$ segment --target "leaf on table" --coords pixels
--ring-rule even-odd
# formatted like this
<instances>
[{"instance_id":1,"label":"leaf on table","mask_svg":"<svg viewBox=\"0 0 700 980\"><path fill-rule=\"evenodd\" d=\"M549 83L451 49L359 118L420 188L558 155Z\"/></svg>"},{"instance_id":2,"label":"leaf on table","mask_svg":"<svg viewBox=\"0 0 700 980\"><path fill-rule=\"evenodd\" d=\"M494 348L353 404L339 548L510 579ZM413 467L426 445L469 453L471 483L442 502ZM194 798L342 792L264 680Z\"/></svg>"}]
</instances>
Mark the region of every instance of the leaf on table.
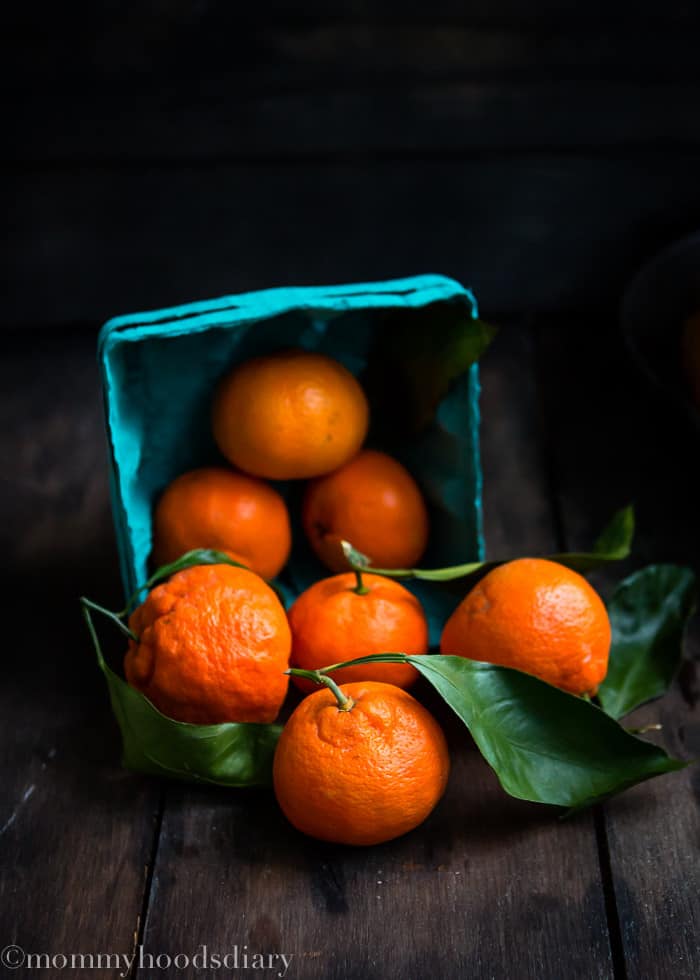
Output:
<instances>
[{"instance_id":1,"label":"leaf on table","mask_svg":"<svg viewBox=\"0 0 700 980\"><path fill-rule=\"evenodd\" d=\"M109 667L104 659L88 607L82 605L100 668L107 681L112 707L121 731L123 743L123 766L133 770L193 782L203 782L235 787L270 785L273 755L282 726L234 722L212 725L195 725L177 721L164 715L138 691L130 686Z\"/></svg>"},{"instance_id":2,"label":"leaf on table","mask_svg":"<svg viewBox=\"0 0 700 980\"><path fill-rule=\"evenodd\" d=\"M510 795L527 800L572 808L587 806L651 777L682 768L686 763L669 757L661 748L633 736L597 707L580 698L561 691L529 675L507 668L475 662L459 657L438 655L425 657L408 657L409 661L436 689L467 726L485 759L494 770L502 786Z\"/></svg>"},{"instance_id":3,"label":"leaf on table","mask_svg":"<svg viewBox=\"0 0 700 980\"><path fill-rule=\"evenodd\" d=\"M559 690L530 675L511 669L448 655L409 656L398 654L386 654L350 661L345 664L379 662L403 662L411 664L439 693L466 725L485 759L494 770L505 791L518 798L575 809L590 805L651 777L683 768L687 763L669 757L661 748L633 736L599 708L585 700Z\"/></svg>"},{"instance_id":4,"label":"leaf on table","mask_svg":"<svg viewBox=\"0 0 700 980\"><path fill-rule=\"evenodd\" d=\"M672 565L651 565L625 579L617 588L608 606L612 629L612 641L608 673L598 691L598 698L604 710L613 717L620 718L645 702L662 695L668 688L679 667L682 655L682 639L686 623L694 608L696 599L696 579L691 569Z\"/></svg>"},{"instance_id":5,"label":"leaf on table","mask_svg":"<svg viewBox=\"0 0 700 980\"><path fill-rule=\"evenodd\" d=\"M551 560L556 561L576 571L583 572L588 572L613 562L624 560L630 555L635 526L634 505L628 505L617 512L596 541L591 552L587 553L564 553L551 556Z\"/></svg>"}]
</instances>

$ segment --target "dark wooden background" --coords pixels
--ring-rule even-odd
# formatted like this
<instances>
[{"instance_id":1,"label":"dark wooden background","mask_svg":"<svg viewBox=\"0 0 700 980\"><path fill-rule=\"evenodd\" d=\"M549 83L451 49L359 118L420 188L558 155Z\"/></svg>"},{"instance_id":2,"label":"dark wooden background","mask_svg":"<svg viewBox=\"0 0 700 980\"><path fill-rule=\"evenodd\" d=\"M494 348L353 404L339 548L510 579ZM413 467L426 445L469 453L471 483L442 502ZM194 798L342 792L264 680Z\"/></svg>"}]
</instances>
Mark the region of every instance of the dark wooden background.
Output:
<instances>
[{"instance_id":1,"label":"dark wooden background","mask_svg":"<svg viewBox=\"0 0 700 980\"><path fill-rule=\"evenodd\" d=\"M264 0L254 5L186 0L13 5L3 13L2 93L4 98L2 208L9 225L2 250L3 322L10 325L95 324L111 314L274 284L340 282L439 271L471 284L488 311L597 310L615 305L624 279L658 245L700 224L700 7L692 0L621 2L562 0L434 0L354 0L342 6Z\"/></svg>"},{"instance_id":2,"label":"dark wooden background","mask_svg":"<svg viewBox=\"0 0 700 980\"><path fill-rule=\"evenodd\" d=\"M562 825L547 810L509 800L445 714L455 764L448 796L427 824L401 841L363 852L320 846L291 832L265 793L235 794L165 784L121 771L115 725L77 613L80 592L120 603L94 352L97 327L112 314L270 285L351 281L435 271L450 274L476 289L483 311L505 327L483 365L483 456L487 545L491 554L539 553L588 545L615 508L635 498L639 517L637 560L700 561L698 439L686 420L652 396L630 366L617 332L616 309L624 283L640 262L672 238L700 227L700 8L694 0L624 2L355 0L341 8L311 0L300 6L265 0L242 11L232 2L16 3L2 13L2 306L0 310L0 488L5 680L0 698L0 946L15 942L32 952L130 952L135 942L151 952L227 951L235 943L295 953L293 978L614 978L618 980L697 980L700 970L699 780L695 769L648 784ZM686 759L700 754L696 633L678 685L666 700L639 713L639 720L663 722L662 744ZM61 976L118 976L65 970Z\"/></svg>"}]
</instances>

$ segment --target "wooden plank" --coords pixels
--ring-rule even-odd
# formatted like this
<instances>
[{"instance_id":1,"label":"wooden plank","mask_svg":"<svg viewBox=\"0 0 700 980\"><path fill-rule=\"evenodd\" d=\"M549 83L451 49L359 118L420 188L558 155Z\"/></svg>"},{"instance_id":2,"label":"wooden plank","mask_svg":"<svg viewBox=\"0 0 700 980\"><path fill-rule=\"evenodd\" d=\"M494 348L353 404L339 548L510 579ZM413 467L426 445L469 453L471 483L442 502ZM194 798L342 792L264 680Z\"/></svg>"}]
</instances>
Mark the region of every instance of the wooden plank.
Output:
<instances>
[{"instance_id":1,"label":"wooden plank","mask_svg":"<svg viewBox=\"0 0 700 980\"><path fill-rule=\"evenodd\" d=\"M656 561L673 561L698 566L697 501L700 476L697 436L688 423L649 395L628 364L613 323L604 323L602 331L571 330L564 342L555 325L542 330L543 376L546 382L546 417L551 427L553 474L559 497L567 547L576 548L590 543L611 510L632 499L637 504L638 524L635 565ZM692 769L643 784L606 805L605 831L609 848L610 873L619 916L619 931L629 980L694 980L700 972L700 867L697 860L697 842L700 831L697 770ZM664 731L654 738L679 757L696 759L700 750L697 673L698 633L697 622L688 651L691 657L672 692L662 700L630 715L630 725L661 723ZM609 591L613 573L597 578L598 585Z\"/></svg>"},{"instance_id":2,"label":"wooden plank","mask_svg":"<svg viewBox=\"0 0 700 980\"><path fill-rule=\"evenodd\" d=\"M131 954L144 899L145 873L151 857L159 798L158 784L120 770L118 738L104 683L98 671L76 603L81 590L105 599L118 596L115 553L108 513L105 458L92 338L65 333L60 337L5 334L0 364L1 420L4 437L0 454L3 564L2 583L5 611L4 681L0 695L3 735L0 751L3 776L0 809L0 933L4 944L16 943L28 954ZM61 969L61 977L118 977L120 970Z\"/></svg>"},{"instance_id":3,"label":"wooden plank","mask_svg":"<svg viewBox=\"0 0 700 980\"><path fill-rule=\"evenodd\" d=\"M428 696L427 700L447 727L454 767L446 797L425 825L400 840L367 850L321 845L290 830L269 792L241 793L173 787L168 794L144 940L146 953L207 950L221 955L238 951L293 954L290 976L330 979L439 976L560 978L564 962L568 978L610 977L612 973L595 835L590 814L562 824L551 811L507 798L456 720ZM527 333L508 331L484 363L483 431L487 534L496 551L540 552L553 546L553 536L538 452L531 349Z\"/></svg>"},{"instance_id":4,"label":"wooden plank","mask_svg":"<svg viewBox=\"0 0 700 980\"><path fill-rule=\"evenodd\" d=\"M616 303L622 285L642 258L673 237L700 224L700 152L669 156L599 158L546 155L476 157L448 162L351 162L297 166L234 166L126 171L104 169L7 176L0 192L10 232L1 249L5 324L59 323L70 319L96 323L113 314L270 285L360 281L439 270L474 287L484 307L508 312L595 308Z\"/></svg>"},{"instance_id":5,"label":"wooden plank","mask_svg":"<svg viewBox=\"0 0 700 980\"><path fill-rule=\"evenodd\" d=\"M136 23L115 8L78 28L17 32L0 67L3 89L14 94L5 107L5 128L11 132L3 161L70 164L83 161L242 160L285 155L301 159L313 154L415 152L432 154L486 148L667 146L671 143L697 146L696 109L700 84L696 54L696 34L682 25L669 27L661 34L630 25L593 22L524 30L520 23L502 25L386 22L346 23L324 20L290 24L241 24L231 8L218 8L214 17L198 18L182 5L174 5L152 19L142 10Z\"/></svg>"}]
</instances>

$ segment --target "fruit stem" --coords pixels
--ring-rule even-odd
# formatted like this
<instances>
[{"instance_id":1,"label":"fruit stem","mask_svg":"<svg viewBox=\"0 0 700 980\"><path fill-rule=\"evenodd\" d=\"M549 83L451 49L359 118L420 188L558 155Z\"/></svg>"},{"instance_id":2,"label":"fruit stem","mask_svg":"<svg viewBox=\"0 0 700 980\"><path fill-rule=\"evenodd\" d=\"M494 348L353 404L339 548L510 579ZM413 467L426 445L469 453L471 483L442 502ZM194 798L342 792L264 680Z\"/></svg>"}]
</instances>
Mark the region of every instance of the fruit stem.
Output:
<instances>
[{"instance_id":1,"label":"fruit stem","mask_svg":"<svg viewBox=\"0 0 700 980\"><path fill-rule=\"evenodd\" d=\"M369 588L364 584L362 576L362 571L357 567L353 567L353 570L356 577L356 586L354 592L359 595L365 595L369 593Z\"/></svg>"},{"instance_id":2,"label":"fruit stem","mask_svg":"<svg viewBox=\"0 0 700 980\"><path fill-rule=\"evenodd\" d=\"M97 604L85 597L81 597L80 601L83 607L100 613L112 620L119 629L134 643L138 643L139 639L128 626L121 620L120 615Z\"/></svg>"},{"instance_id":3,"label":"fruit stem","mask_svg":"<svg viewBox=\"0 0 700 980\"><path fill-rule=\"evenodd\" d=\"M290 668L286 673L292 675L302 677L324 686L331 690L336 698L338 705L338 709L342 711L347 711L351 710L355 703L353 699L346 695L332 678L323 674L318 671L307 670L298 668Z\"/></svg>"}]
</instances>

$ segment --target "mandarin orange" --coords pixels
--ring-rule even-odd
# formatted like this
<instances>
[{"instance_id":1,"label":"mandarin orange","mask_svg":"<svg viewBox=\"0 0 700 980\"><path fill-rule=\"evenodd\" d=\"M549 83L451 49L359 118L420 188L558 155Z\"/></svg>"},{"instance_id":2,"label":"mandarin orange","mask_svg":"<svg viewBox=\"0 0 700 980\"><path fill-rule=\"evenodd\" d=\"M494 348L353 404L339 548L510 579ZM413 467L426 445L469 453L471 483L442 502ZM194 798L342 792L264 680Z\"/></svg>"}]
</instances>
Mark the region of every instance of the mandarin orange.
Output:
<instances>
[{"instance_id":1,"label":"mandarin orange","mask_svg":"<svg viewBox=\"0 0 700 980\"><path fill-rule=\"evenodd\" d=\"M549 560L526 558L508 562L492 570L470 591L445 624L440 643L441 652L518 669L574 694L593 694L606 675L611 639L611 627L606 609L600 597L582 576L560 564Z\"/></svg>"},{"instance_id":2,"label":"mandarin orange","mask_svg":"<svg viewBox=\"0 0 700 980\"><path fill-rule=\"evenodd\" d=\"M341 708L335 695L328 689L319 690L302 701L284 727L275 754L273 768L274 789L281 809L295 828L317 839L353 845L378 844L406 833L425 820L443 795L449 774L449 757L442 729L426 709L402 689L385 683L364 682L347 684L340 688L348 710Z\"/></svg>"},{"instance_id":3,"label":"mandarin orange","mask_svg":"<svg viewBox=\"0 0 700 980\"><path fill-rule=\"evenodd\" d=\"M402 585L390 579L367 573L361 575L363 592L359 592L355 575L351 572L320 580L299 596L288 611L292 640L291 665L296 667L313 670L335 663L383 652L400 652L408 654L426 654L428 649L428 628L424 612L418 599ZM407 687L418 677L415 669L409 665L387 663L349 667L333 672L333 679L338 683L373 680ZM306 692L318 689L312 681L293 676L294 683Z\"/></svg>"},{"instance_id":4,"label":"mandarin orange","mask_svg":"<svg viewBox=\"0 0 700 980\"><path fill-rule=\"evenodd\" d=\"M176 720L203 725L230 721L270 723L275 720L287 691L291 636L286 614L276 594L258 575L246 569L224 564L191 567L172 576L168 581L154 588L130 617L129 624L138 641L130 641L124 664L127 682L142 692L161 712Z\"/></svg>"},{"instance_id":5,"label":"mandarin orange","mask_svg":"<svg viewBox=\"0 0 700 980\"><path fill-rule=\"evenodd\" d=\"M358 381L342 364L325 355L298 350L292 350L247 360L234 368L221 382L214 401L212 419L215 439L224 456L232 463L247 473L275 480L307 478L330 472L343 464L358 452L366 436L369 414L367 399Z\"/></svg>"},{"instance_id":6,"label":"mandarin orange","mask_svg":"<svg viewBox=\"0 0 700 980\"><path fill-rule=\"evenodd\" d=\"M417 563L426 547L428 536L428 514L422 495L414 479L398 461L385 453L374 450L364 450L344 466L333 473L310 482L303 501L302 518L304 529L314 551L324 564L333 571L345 571L348 566L339 543L343 538L370 558L372 565L382 568L412 567Z\"/></svg>"},{"instance_id":7,"label":"mandarin orange","mask_svg":"<svg viewBox=\"0 0 700 980\"><path fill-rule=\"evenodd\" d=\"M198 548L209 548L225 552L266 579L274 578L286 563L291 547L290 521L286 505L281 495L264 481L220 467L210 467L190 471L176 478L166 489L156 505L154 516L154 562L160 565L174 561L186 552Z\"/></svg>"}]
</instances>

